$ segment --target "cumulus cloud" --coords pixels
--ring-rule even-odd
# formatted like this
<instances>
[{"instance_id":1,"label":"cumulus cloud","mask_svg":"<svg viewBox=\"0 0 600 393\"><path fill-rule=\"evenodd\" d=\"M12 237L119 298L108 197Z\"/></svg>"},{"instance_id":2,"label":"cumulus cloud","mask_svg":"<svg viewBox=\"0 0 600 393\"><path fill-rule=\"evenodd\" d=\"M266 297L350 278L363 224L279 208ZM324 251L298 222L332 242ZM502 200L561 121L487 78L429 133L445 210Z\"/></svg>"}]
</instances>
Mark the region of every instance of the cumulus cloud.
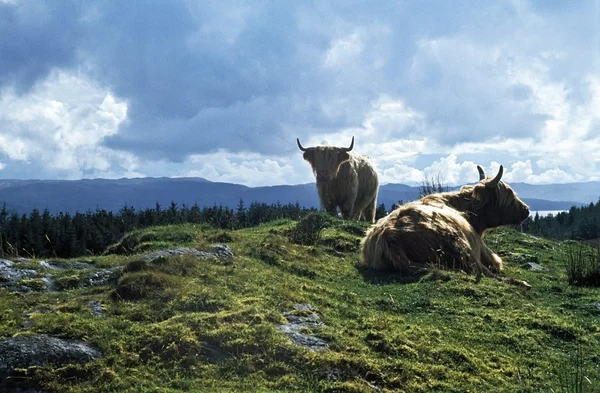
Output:
<instances>
[{"instance_id":1,"label":"cumulus cloud","mask_svg":"<svg viewBox=\"0 0 600 393\"><path fill-rule=\"evenodd\" d=\"M122 2L103 0L93 3L0 1L0 35L12 38L0 41L0 145L3 176L52 178L196 175L219 181L234 181L250 185L305 182L313 180L294 143L297 136L306 146L327 143L346 146L355 135L357 151L373 157L384 182L420 183L425 177L442 175L444 181L452 185L473 182L477 163L491 170L497 162L505 165L507 180L535 182L559 182L598 179L600 171L600 31L597 20L600 10L598 1L552 3L521 0L489 3L411 2L383 1L376 8L361 2L316 2L288 3L227 1L207 4L181 0L166 2Z\"/></svg>"},{"instance_id":2,"label":"cumulus cloud","mask_svg":"<svg viewBox=\"0 0 600 393\"><path fill-rule=\"evenodd\" d=\"M78 76L61 72L53 72L44 82L37 85L28 94L20 95L10 89L5 91L0 98L0 127L3 131L0 135L0 151L9 161L2 167L5 176L19 178L26 176L36 178L59 174L63 178L100 177L112 177L124 175L136 175L136 157L129 153L110 150L103 147L99 143L106 137L117 133L119 125L127 118L127 103L115 97L103 89Z\"/></svg>"},{"instance_id":3,"label":"cumulus cloud","mask_svg":"<svg viewBox=\"0 0 600 393\"><path fill-rule=\"evenodd\" d=\"M312 173L308 165L300 172L285 160L266 159L262 158L258 155L226 155L218 154L200 155L190 157L190 162L195 165L199 169L191 169L186 172L185 176L196 176L213 179L217 179L224 182L241 183L251 186L258 186L266 184L284 184L295 183L300 179L300 183L312 181ZM301 162L297 161L296 166L300 167Z\"/></svg>"},{"instance_id":4,"label":"cumulus cloud","mask_svg":"<svg viewBox=\"0 0 600 393\"><path fill-rule=\"evenodd\" d=\"M571 174L557 168L548 169L536 174L533 172L532 164L530 160L523 161L518 161L512 164L511 165L510 169L505 171L502 179L509 182L523 182L532 184L545 183L567 183L581 181L583 180L583 176L575 174Z\"/></svg>"}]
</instances>

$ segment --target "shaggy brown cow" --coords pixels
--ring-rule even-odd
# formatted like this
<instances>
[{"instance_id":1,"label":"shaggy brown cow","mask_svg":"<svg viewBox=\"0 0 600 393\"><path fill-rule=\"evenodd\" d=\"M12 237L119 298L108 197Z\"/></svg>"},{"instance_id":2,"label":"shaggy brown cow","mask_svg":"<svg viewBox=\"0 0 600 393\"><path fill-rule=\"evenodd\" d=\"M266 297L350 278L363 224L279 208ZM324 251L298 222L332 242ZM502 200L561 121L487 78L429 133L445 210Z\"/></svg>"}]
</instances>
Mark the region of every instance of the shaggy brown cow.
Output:
<instances>
[{"instance_id":1,"label":"shaggy brown cow","mask_svg":"<svg viewBox=\"0 0 600 393\"><path fill-rule=\"evenodd\" d=\"M475 185L463 186L460 190L429 195L401 206L379 221L370 228L362 242L362 258L361 263L377 270L396 270L408 273L425 268L429 265L452 269L459 269L471 273L481 274L529 287L528 283L517 280L500 278L498 274L502 268L502 259L488 248L484 243L482 237L486 230L505 225L519 224L529 216L529 207L521 201L510 187L500 180L504 171L501 165L498 174L493 178L486 179L482 169L478 167L480 174L480 181Z\"/></svg>"},{"instance_id":2,"label":"shaggy brown cow","mask_svg":"<svg viewBox=\"0 0 600 393\"><path fill-rule=\"evenodd\" d=\"M369 158L353 152L354 136L349 147L320 146L304 148L297 138L298 148L303 152L303 158L309 162L315 175L318 194L322 207L328 212L335 214L338 206L343 219L361 220L375 222L376 200L379 186L377 173Z\"/></svg>"}]
</instances>

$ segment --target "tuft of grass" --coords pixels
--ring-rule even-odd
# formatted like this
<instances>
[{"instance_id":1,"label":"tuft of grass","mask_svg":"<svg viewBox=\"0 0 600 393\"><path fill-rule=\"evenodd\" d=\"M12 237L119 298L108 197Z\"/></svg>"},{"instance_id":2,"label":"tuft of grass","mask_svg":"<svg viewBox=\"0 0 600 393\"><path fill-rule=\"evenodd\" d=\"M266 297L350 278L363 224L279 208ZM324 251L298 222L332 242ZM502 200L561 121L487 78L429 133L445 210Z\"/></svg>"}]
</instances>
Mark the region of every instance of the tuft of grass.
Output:
<instances>
[{"instance_id":1,"label":"tuft of grass","mask_svg":"<svg viewBox=\"0 0 600 393\"><path fill-rule=\"evenodd\" d=\"M126 274L118 280L115 288L111 295L114 300L120 300L124 301L145 299L152 298L169 298L168 290L177 286L177 281L171 276L167 274L159 272L147 272L143 271Z\"/></svg>"},{"instance_id":2,"label":"tuft of grass","mask_svg":"<svg viewBox=\"0 0 600 393\"><path fill-rule=\"evenodd\" d=\"M290 234L290 240L294 243L304 245L316 245L320 239L322 230L332 225L334 218L324 212L318 212L314 213L310 213L300 220L293 229Z\"/></svg>"},{"instance_id":3,"label":"tuft of grass","mask_svg":"<svg viewBox=\"0 0 600 393\"><path fill-rule=\"evenodd\" d=\"M23 279L18 282L19 285L23 285L28 287L34 290L41 290L47 285L40 279L42 278L26 278L28 279Z\"/></svg>"},{"instance_id":4,"label":"tuft of grass","mask_svg":"<svg viewBox=\"0 0 600 393\"><path fill-rule=\"evenodd\" d=\"M571 353L564 363L554 369L559 379L560 389L558 392L563 393L591 393L600 391L600 387L589 378L591 371L588 362L581 350L581 345L578 345L576 350Z\"/></svg>"},{"instance_id":5,"label":"tuft of grass","mask_svg":"<svg viewBox=\"0 0 600 393\"><path fill-rule=\"evenodd\" d=\"M206 239L210 242L219 243L229 243L233 241L234 240L232 236L229 232L228 232L223 231L216 234L210 236Z\"/></svg>"},{"instance_id":6,"label":"tuft of grass","mask_svg":"<svg viewBox=\"0 0 600 393\"><path fill-rule=\"evenodd\" d=\"M564 251L564 264L569 284L577 286L600 287L600 248L592 249L581 244L575 244L569 242Z\"/></svg>"}]
</instances>

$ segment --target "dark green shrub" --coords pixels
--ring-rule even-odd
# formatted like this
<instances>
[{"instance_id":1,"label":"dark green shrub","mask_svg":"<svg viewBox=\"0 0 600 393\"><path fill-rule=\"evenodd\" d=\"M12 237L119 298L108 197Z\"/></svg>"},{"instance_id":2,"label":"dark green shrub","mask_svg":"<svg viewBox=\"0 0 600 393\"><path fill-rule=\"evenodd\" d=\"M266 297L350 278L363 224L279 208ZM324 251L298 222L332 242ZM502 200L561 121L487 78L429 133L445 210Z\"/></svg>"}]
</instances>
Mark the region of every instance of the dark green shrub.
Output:
<instances>
[{"instance_id":1,"label":"dark green shrub","mask_svg":"<svg viewBox=\"0 0 600 393\"><path fill-rule=\"evenodd\" d=\"M323 212L318 212L316 213L310 213L298 222L290 234L290 239L293 243L305 245L316 245L320 239L322 230L332 225L332 217Z\"/></svg>"}]
</instances>

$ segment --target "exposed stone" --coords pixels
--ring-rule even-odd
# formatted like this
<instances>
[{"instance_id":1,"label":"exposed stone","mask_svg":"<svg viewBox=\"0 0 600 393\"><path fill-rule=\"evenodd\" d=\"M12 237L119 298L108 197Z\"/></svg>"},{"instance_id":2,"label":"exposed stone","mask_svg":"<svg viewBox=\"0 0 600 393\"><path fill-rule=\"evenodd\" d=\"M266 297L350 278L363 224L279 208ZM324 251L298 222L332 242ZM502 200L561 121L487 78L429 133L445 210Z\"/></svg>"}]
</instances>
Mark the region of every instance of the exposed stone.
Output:
<instances>
[{"instance_id":1,"label":"exposed stone","mask_svg":"<svg viewBox=\"0 0 600 393\"><path fill-rule=\"evenodd\" d=\"M198 250L194 248L184 247L175 247L150 253L141 257L142 260L148 261L152 261L159 258L166 258L176 256L192 255L193 256L200 259L212 259L214 258L224 260L230 260L233 258L233 254L230 248L226 245L215 245L210 247L211 251L207 252Z\"/></svg>"},{"instance_id":2,"label":"exposed stone","mask_svg":"<svg viewBox=\"0 0 600 393\"><path fill-rule=\"evenodd\" d=\"M534 262L528 262L523 264L520 266L528 270L537 271L543 271L547 269L544 267Z\"/></svg>"},{"instance_id":3,"label":"exposed stone","mask_svg":"<svg viewBox=\"0 0 600 393\"><path fill-rule=\"evenodd\" d=\"M232 251L229 247L229 246L222 244L218 245L216 245L210 246L210 249L218 258L223 259L233 259L234 256Z\"/></svg>"},{"instance_id":4,"label":"exposed stone","mask_svg":"<svg viewBox=\"0 0 600 393\"><path fill-rule=\"evenodd\" d=\"M50 270L57 270L80 269L87 269L94 268L93 264L82 262L73 261L75 262L60 262L44 261L40 261L39 264L40 267Z\"/></svg>"},{"instance_id":5,"label":"exposed stone","mask_svg":"<svg viewBox=\"0 0 600 393\"><path fill-rule=\"evenodd\" d=\"M33 278L37 273L34 269L22 269L15 267L15 263L11 261L3 259L0 259L0 282L3 281L10 282L14 283L20 280L28 278Z\"/></svg>"},{"instance_id":6,"label":"exposed stone","mask_svg":"<svg viewBox=\"0 0 600 393\"><path fill-rule=\"evenodd\" d=\"M59 289L57 284L52 275L49 274L44 277L40 279L45 285L43 290L46 291L58 291Z\"/></svg>"},{"instance_id":7,"label":"exposed stone","mask_svg":"<svg viewBox=\"0 0 600 393\"><path fill-rule=\"evenodd\" d=\"M26 391L32 387L19 386L19 379L11 379L10 377L17 368L25 368L33 366L39 366L47 363L56 365L77 364L82 364L95 360L101 356L101 352L81 341L61 339L45 335L27 335L7 338L0 341L0 391L15 391L22 388Z\"/></svg>"},{"instance_id":8,"label":"exposed stone","mask_svg":"<svg viewBox=\"0 0 600 393\"><path fill-rule=\"evenodd\" d=\"M24 279L34 278L37 274L36 270L30 269L23 269L16 267L15 263L11 261L3 259L0 259L0 286L6 287L10 290L18 292L28 292L32 289L24 285L18 284L18 282Z\"/></svg>"},{"instance_id":9,"label":"exposed stone","mask_svg":"<svg viewBox=\"0 0 600 393\"><path fill-rule=\"evenodd\" d=\"M115 279L115 274L124 267L118 266L112 268L98 271L93 273L88 280L87 284L91 286L100 286L109 284L111 280Z\"/></svg>"},{"instance_id":10,"label":"exposed stone","mask_svg":"<svg viewBox=\"0 0 600 393\"><path fill-rule=\"evenodd\" d=\"M8 260L0 259L0 285L14 292L19 292L26 293L34 290L49 291L58 291L64 289L56 281L52 273L48 273L41 277L39 271L54 272L59 272L73 269L78 270L91 269L95 270L90 275L88 279L83 278L75 287L99 286L108 284L115 276L115 273L123 268L119 266L108 269L98 270L93 264L85 262L62 262L40 261L37 263L38 269L24 269L18 267L18 263ZM36 276L43 285L23 285L22 280L36 278Z\"/></svg>"},{"instance_id":11,"label":"exposed stone","mask_svg":"<svg viewBox=\"0 0 600 393\"><path fill-rule=\"evenodd\" d=\"M285 312L283 314L289 322L278 326L276 328L284 333L297 345L302 346L314 351L326 349L328 345L325 340L300 332L302 328L320 327L325 326L318 315L314 311L313 305L308 304L295 304L295 311Z\"/></svg>"},{"instance_id":12,"label":"exposed stone","mask_svg":"<svg viewBox=\"0 0 600 393\"><path fill-rule=\"evenodd\" d=\"M600 311L600 302L593 302L595 303L591 303L590 306L598 311Z\"/></svg>"},{"instance_id":13,"label":"exposed stone","mask_svg":"<svg viewBox=\"0 0 600 393\"><path fill-rule=\"evenodd\" d=\"M97 317L102 317L104 314L104 310L102 304L98 301L88 301L86 304L90 309L93 315Z\"/></svg>"}]
</instances>

